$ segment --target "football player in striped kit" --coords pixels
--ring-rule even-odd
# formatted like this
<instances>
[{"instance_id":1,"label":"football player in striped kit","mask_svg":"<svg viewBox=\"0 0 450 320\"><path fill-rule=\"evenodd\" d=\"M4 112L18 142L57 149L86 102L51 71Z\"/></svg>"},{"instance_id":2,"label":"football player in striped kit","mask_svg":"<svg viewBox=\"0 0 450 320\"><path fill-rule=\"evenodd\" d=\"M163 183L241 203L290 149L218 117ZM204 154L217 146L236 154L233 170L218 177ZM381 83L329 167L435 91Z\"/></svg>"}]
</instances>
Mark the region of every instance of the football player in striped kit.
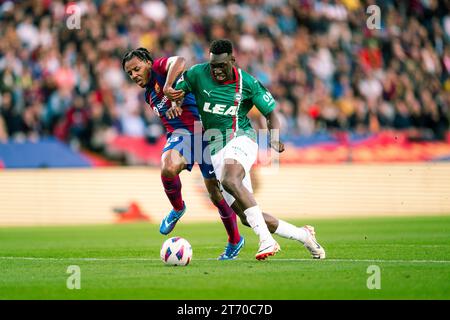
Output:
<instances>
[{"instance_id":1,"label":"football player in striped kit","mask_svg":"<svg viewBox=\"0 0 450 320\"><path fill-rule=\"evenodd\" d=\"M160 232L165 235L169 234L186 211L186 205L182 199L180 173L184 169L191 171L194 163L198 163L203 176L205 185L212 201L217 208L228 235L228 242L223 253L219 256L218 260L232 260L236 258L244 244L244 239L239 232L236 219L236 215L226 202L219 188L211 161L207 142L201 142L202 127L199 121L198 109L193 95L186 95L183 104L184 112L182 116L172 119L168 119L165 114L171 106L171 102L164 93L173 91L172 86L185 68L185 59L178 56L160 58L154 60L147 49L139 48L125 53L122 62L123 69L136 84L145 89L145 100L159 116L167 132L167 142L162 152L161 180L166 194L173 208L162 221L160 227ZM196 135L200 135L200 140L196 140ZM176 94L174 98L180 98Z\"/></svg>"}]
</instances>

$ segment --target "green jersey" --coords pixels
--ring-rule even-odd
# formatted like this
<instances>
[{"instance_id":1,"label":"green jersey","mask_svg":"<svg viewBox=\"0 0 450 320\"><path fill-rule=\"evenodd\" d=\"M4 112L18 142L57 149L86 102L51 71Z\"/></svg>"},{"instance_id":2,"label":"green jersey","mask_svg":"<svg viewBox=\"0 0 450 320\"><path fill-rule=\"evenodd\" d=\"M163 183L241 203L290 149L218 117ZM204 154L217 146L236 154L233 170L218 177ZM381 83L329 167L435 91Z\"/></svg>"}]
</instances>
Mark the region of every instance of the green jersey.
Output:
<instances>
[{"instance_id":1,"label":"green jersey","mask_svg":"<svg viewBox=\"0 0 450 320\"><path fill-rule=\"evenodd\" d=\"M257 80L251 75L237 67L233 67L233 71L235 76L235 80L220 84L213 79L209 63L205 63L195 65L185 72L176 85L176 89L180 89L188 93L190 92L194 94L203 126L206 130L205 134L210 145L211 154L215 154L219 150L229 141L235 136L246 135L256 141L256 132L252 127L247 114L254 105L265 116L275 109L276 105L275 101L269 91Z\"/></svg>"}]
</instances>

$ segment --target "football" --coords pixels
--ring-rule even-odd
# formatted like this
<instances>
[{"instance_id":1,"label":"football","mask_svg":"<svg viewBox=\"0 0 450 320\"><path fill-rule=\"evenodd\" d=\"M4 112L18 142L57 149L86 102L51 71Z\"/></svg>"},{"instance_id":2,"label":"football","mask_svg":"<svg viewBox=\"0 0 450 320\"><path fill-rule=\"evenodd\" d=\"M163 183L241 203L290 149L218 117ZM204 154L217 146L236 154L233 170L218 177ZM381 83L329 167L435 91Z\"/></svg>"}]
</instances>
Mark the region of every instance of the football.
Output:
<instances>
[{"instance_id":1,"label":"football","mask_svg":"<svg viewBox=\"0 0 450 320\"><path fill-rule=\"evenodd\" d=\"M192 258L192 248L190 244L186 239L179 237L173 237L166 240L163 244L160 252L160 256L163 262L167 265L180 266L184 266L188 265Z\"/></svg>"}]
</instances>

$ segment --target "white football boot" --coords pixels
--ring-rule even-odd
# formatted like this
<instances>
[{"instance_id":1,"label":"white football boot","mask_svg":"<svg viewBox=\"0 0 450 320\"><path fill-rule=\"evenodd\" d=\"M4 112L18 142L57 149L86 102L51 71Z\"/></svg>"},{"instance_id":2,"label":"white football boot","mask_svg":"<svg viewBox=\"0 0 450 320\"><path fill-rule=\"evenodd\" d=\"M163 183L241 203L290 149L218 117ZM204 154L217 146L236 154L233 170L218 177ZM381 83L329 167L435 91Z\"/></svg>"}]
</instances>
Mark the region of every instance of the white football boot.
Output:
<instances>
[{"instance_id":1,"label":"white football boot","mask_svg":"<svg viewBox=\"0 0 450 320\"><path fill-rule=\"evenodd\" d=\"M260 243L259 249L255 257L258 260L264 260L270 256L274 256L277 252L281 250L281 249L278 243L272 238L261 242Z\"/></svg>"},{"instance_id":2,"label":"white football boot","mask_svg":"<svg viewBox=\"0 0 450 320\"><path fill-rule=\"evenodd\" d=\"M302 228L307 231L309 235L303 244L304 244L305 248L310 252L314 260L315 259L325 259L325 251L323 247L318 243L315 237L315 232L314 227L307 225L306 225Z\"/></svg>"}]
</instances>

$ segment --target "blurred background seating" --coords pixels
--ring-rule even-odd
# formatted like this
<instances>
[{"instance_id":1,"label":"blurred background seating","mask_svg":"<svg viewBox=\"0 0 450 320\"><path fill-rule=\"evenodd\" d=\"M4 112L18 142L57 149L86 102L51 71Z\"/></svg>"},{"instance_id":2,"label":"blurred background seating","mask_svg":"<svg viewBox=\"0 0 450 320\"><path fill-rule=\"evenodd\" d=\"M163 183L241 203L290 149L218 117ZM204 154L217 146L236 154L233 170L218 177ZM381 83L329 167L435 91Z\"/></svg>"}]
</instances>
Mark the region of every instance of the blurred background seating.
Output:
<instances>
[{"instance_id":1,"label":"blurred background seating","mask_svg":"<svg viewBox=\"0 0 450 320\"><path fill-rule=\"evenodd\" d=\"M121 56L130 48L147 47L154 56L180 55L187 59L188 66L207 61L209 44L212 39L226 37L233 41L238 65L258 78L271 92L278 102L283 128L281 134L288 145L286 156L281 157L282 162L403 161L445 160L450 158L449 118L450 114L450 3L446 1L371 1L349 0L336 1L288 0L213 1L197 0L147 1L110 0L76 1L81 14L80 29L70 29L66 26L68 1L49 0L23 1L0 1L0 144L14 144L54 137L91 159L91 164L107 163L121 165L149 164L157 165L165 137L164 130L158 118L144 102L142 90L128 80L121 67ZM381 29L368 30L366 8L372 4L378 5L381 10ZM252 120L257 128L264 128L259 112L251 112Z\"/></svg>"}]
</instances>

